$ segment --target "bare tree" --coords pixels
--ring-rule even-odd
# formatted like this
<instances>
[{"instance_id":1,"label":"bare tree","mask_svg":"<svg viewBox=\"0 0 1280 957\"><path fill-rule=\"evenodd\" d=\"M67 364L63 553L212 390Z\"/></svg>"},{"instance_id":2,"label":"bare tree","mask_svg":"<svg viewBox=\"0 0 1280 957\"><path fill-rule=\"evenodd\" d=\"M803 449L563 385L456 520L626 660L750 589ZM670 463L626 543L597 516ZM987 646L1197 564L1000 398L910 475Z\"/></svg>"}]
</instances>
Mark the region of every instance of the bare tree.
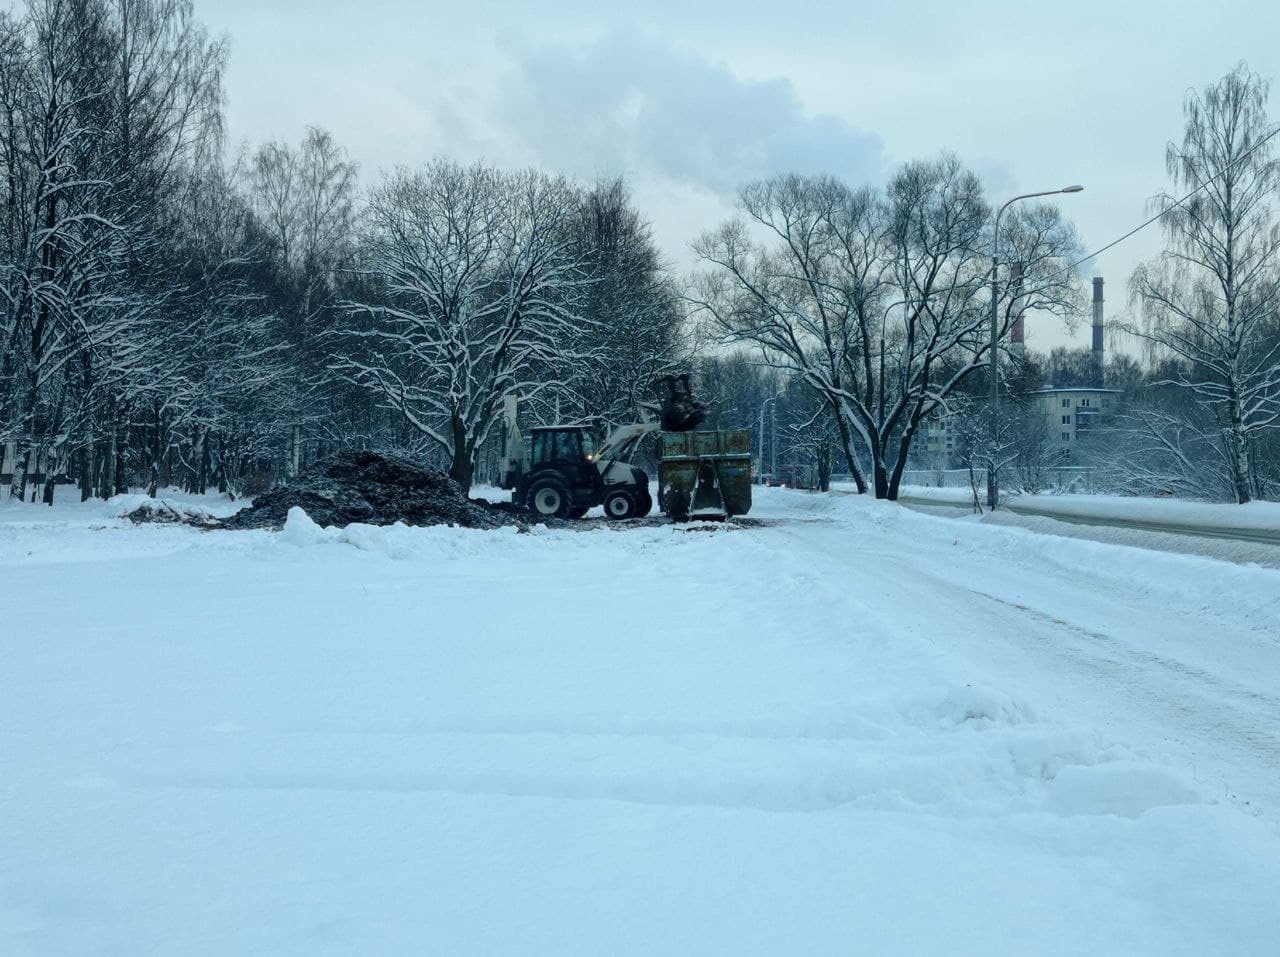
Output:
<instances>
[{"instance_id":1,"label":"bare tree","mask_svg":"<svg viewBox=\"0 0 1280 957\"><path fill-rule=\"evenodd\" d=\"M581 258L589 283L582 288L577 311L584 321L572 346L581 355L592 357L573 370L565 393L547 397L561 404L560 417L598 417L611 422L633 421L642 413L642 404L651 401L653 381L687 364L688 348L679 296L662 264L647 224L632 204L625 183L620 178L598 183L581 194L571 228L575 238L575 254Z\"/></svg>"},{"instance_id":2,"label":"bare tree","mask_svg":"<svg viewBox=\"0 0 1280 957\"><path fill-rule=\"evenodd\" d=\"M331 344L327 336L336 321L336 303L348 290L342 289L354 254L353 238L356 231L357 167L327 131L310 126L299 150L279 141L265 144L252 155L246 178L251 205L272 249L271 259L280 293L278 307L284 321L283 334L293 352L296 373L292 390L281 398L280 415L290 420L286 468L291 475L304 466L310 455L327 443L337 446L352 429L345 391L327 368Z\"/></svg>"},{"instance_id":3,"label":"bare tree","mask_svg":"<svg viewBox=\"0 0 1280 957\"><path fill-rule=\"evenodd\" d=\"M573 339L576 299L586 281L582 259L574 253L568 222L577 204L567 183L533 172L509 176L480 165L466 167L439 160L420 173L399 172L372 194L363 272L373 283L378 297L349 304L354 326L341 333L342 353L334 358L334 368L367 390L448 458L450 476L466 489L471 485L476 452L487 436L507 395L527 399L544 389L562 387L565 380L547 377L544 370L565 366L562 343ZM536 365L545 373L535 379L531 372Z\"/></svg>"},{"instance_id":4,"label":"bare tree","mask_svg":"<svg viewBox=\"0 0 1280 957\"><path fill-rule=\"evenodd\" d=\"M758 345L762 361L788 375L797 376L813 389L836 415L845 462L860 491L867 489L850 420L843 412L858 372L863 331L877 323L888 283L882 253L886 229L883 204L871 189L853 190L834 179L789 175L747 185L738 198L745 220L731 221L697 241L695 251L712 269L699 276L691 297L696 308L728 342ZM773 241L769 246L757 240L757 234Z\"/></svg>"},{"instance_id":5,"label":"bare tree","mask_svg":"<svg viewBox=\"0 0 1280 957\"><path fill-rule=\"evenodd\" d=\"M21 69L16 100L4 133L12 139L4 149L14 159L7 180L12 221L4 263L0 265L0 293L5 301L4 364L9 387L5 400L5 431L17 444L10 494L19 498L25 491L28 467L47 452L64 410L64 369L90 337L93 306L101 302L117 225L103 215L103 198L111 183L94 174L92 160L97 135L90 109L104 93L96 69L106 28L102 10L96 5L65 0L45 0L32 8L24 25L25 50L9 49L9 66Z\"/></svg>"},{"instance_id":6,"label":"bare tree","mask_svg":"<svg viewBox=\"0 0 1280 957\"><path fill-rule=\"evenodd\" d=\"M949 155L937 161L907 163L891 181L884 196L870 189L853 190L832 179L789 176L747 186L739 199L747 222L733 222L702 238L695 249L712 270L701 277L694 298L696 304L729 341L756 343L778 368L797 376L820 396L834 415L846 462L861 491L870 486L877 497L895 498L920 421L933 413L945 414L948 398L984 361L988 320L989 214L976 177ZM1030 292L1018 304L1009 285L1001 288L1003 329L1022 308L1063 312L1074 308L1078 279L1063 263L1078 246L1073 230L1052 206L1040 206L1009 220L1009 234L1002 240L1022 266ZM870 484L861 474L859 450L871 466Z\"/></svg>"},{"instance_id":7,"label":"bare tree","mask_svg":"<svg viewBox=\"0 0 1280 957\"><path fill-rule=\"evenodd\" d=\"M1013 463L1016 476L1023 491L1032 494L1038 493L1048 485L1051 471L1056 466L1061 464L1062 452L1053 440L1053 434L1046 416L1033 402L1025 402L1016 407L1008 418L1012 429Z\"/></svg>"},{"instance_id":8,"label":"bare tree","mask_svg":"<svg viewBox=\"0 0 1280 957\"><path fill-rule=\"evenodd\" d=\"M1233 456L1224 441L1225 436L1212 414L1203 408L1172 411L1168 404L1147 402L1136 406L1119 416L1113 428L1098 436L1093 454L1098 463L1099 481L1103 487L1121 494L1199 498L1230 498L1235 492Z\"/></svg>"},{"instance_id":9,"label":"bare tree","mask_svg":"<svg viewBox=\"0 0 1280 957\"><path fill-rule=\"evenodd\" d=\"M966 393L955 397L949 404L954 442L953 455L967 470L974 512L983 513L981 488L985 485L985 476L993 467L999 472L1017 464L1024 455L1024 432L1028 423L1021 410L1002 414L992 430L992 408L985 396L977 396Z\"/></svg>"},{"instance_id":10,"label":"bare tree","mask_svg":"<svg viewBox=\"0 0 1280 957\"><path fill-rule=\"evenodd\" d=\"M1251 457L1259 435L1280 425L1280 341L1266 335L1280 300L1280 231L1272 206L1280 180L1280 163L1267 139L1275 129L1266 116L1267 83L1241 66L1201 92L1190 95L1185 104L1186 125L1182 143L1168 146L1166 164L1177 192L1200 190L1181 204L1168 194L1158 198L1168 246L1158 259L1137 269L1130 286L1142 320L1130 328L1149 343L1156 358L1171 356L1181 360L1180 373L1167 381L1193 394L1215 417L1230 464L1232 491L1237 502L1246 503L1257 495L1256 466Z\"/></svg>"}]
</instances>

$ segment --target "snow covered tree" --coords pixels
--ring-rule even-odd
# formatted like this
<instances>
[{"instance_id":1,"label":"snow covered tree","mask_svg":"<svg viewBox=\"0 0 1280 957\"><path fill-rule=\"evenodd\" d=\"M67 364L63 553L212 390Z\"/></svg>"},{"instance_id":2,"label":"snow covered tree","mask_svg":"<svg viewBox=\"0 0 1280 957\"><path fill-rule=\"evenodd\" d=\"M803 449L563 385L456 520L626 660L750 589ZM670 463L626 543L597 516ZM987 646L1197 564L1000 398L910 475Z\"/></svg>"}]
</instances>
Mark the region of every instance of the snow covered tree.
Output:
<instances>
[{"instance_id":1,"label":"snow covered tree","mask_svg":"<svg viewBox=\"0 0 1280 957\"><path fill-rule=\"evenodd\" d=\"M734 221L701 238L695 250L712 269L701 277L694 297L699 309L729 342L753 342L779 370L798 376L822 398L834 416L845 461L860 490L870 487L877 497L895 498L920 421L945 407L948 398L985 360L989 316L990 214L976 177L951 156L905 165L881 193L869 188L855 190L831 178L786 176L747 186L739 198L745 221ZM1028 294L1016 298L1008 282L1001 287L1001 329L1006 331L1020 309L1066 312L1074 307L1079 279L1063 265L1078 247L1074 232L1053 206L1040 205L1009 218L1002 245L1021 266ZM862 474L859 451L870 464L870 483Z\"/></svg>"},{"instance_id":2,"label":"snow covered tree","mask_svg":"<svg viewBox=\"0 0 1280 957\"><path fill-rule=\"evenodd\" d=\"M357 167L327 131L310 126L299 149L277 141L263 145L252 155L246 177L251 206L269 245L271 298L282 319L282 330L296 370L291 389L280 397L280 415L290 421L286 469L291 475L302 469L313 455L346 442L361 430L355 421L363 411L347 385L329 372L330 332L337 320L337 301L356 292L350 286L358 196Z\"/></svg>"},{"instance_id":3,"label":"snow covered tree","mask_svg":"<svg viewBox=\"0 0 1280 957\"><path fill-rule=\"evenodd\" d=\"M575 247L570 224L578 204L568 183L534 172L509 175L479 164L467 167L441 160L421 172L400 171L375 190L370 201L361 270L377 295L348 305L352 323L341 334L333 368L361 386L448 459L449 475L466 489L471 485L476 453L491 429L507 395L528 401L544 390L563 387L575 358L562 345L573 340L582 321L576 310L586 279L586 265Z\"/></svg>"},{"instance_id":4,"label":"snow covered tree","mask_svg":"<svg viewBox=\"0 0 1280 957\"><path fill-rule=\"evenodd\" d=\"M1201 92L1190 94L1185 105L1186 126L1181 143L1168 145L1166 165L1177 194L1199 190L1183 203L1170 194L1159 197L1167 246L1159 258L1138 268L1131 281L1132 297L1142 320L1130 327L1149 344L1154 357L1180 360L1168 382L1189 392L1215 418L1229 466L1233 498L1246 503L1258 495L1256 447L1263 434L1280 426L1280 340L1270 335L1280 298L1280 228L1273 208L1280 185L1280 162L1267 139L1275 128L1266 115L1267 83L1241 66ZM1142 426L1167 456L1182 457L1179 436L1193 424L1187 421L1170 432L1152 420Z\"/></svg>"},{"instance_id":5,"label":"snow covered tree","mask_svg":"<svg viewBox=\"0 0 1280 957\"><path fill-rule=\"evenodd\" d=\"M1235 491L1233 458L1224 441L1224 434L1211 411L1204 405L1171 401L1168 396L1152 395L1118 415L1113 426L1090 439L1089 460L1097 464L1100 487L1121 494L1216 499L1231 499Z\"/></svg>"},{"instance_id":6,"label":"snow covered tree","mask_svg":"<svg viewBox=\"0 0 1280 957\"><path fill-rule=\"evenodd\" d=\"M576 312L584 319L572 348L587 359L573 369L564 394L553 397L561 401L561 418L598 417L610 422L636 421L643 404L653 401L653 381L682 367L688 359L679 296L662 264L648 227L631 202L625 183L619 179L601 182L582 193L570 227L574 235L575 249L589 282L582 287Z\"/></svg>"},{"instance_id":7,"label":"snow covered tree","mask_svg":"<svg viewBox=\"0 0 1280 957\"><path fill-rule=\"evenodd\" d=\"M159 387L179 354L170 336L178 331L171 312L180 266L172 255L174 197L182 190L194 163L217 152L220 120L222 46L209 40L183 0L33 0L21 19L6 19L1 33L4 181L7 215L0 283L7 302L3 359L3 428L19 447L10 489L20 494L33 463L45 474L45 501L51 501L54 480L74 456L80 458L82 493L110 494L124 487L136 400Z\"/></svg>"},{"instance_id":8,"label":"snow covered tree","mask_svg":"<svg viewBox=\"0 0 1280 957\"><path fill-rule=\"evenodd\" d=\"M94 162L100 132L90 108L104 91L100 60L106 36L105 12L96 4L71 0L47 0L33 5L21 25L8 24L5 71L13 85L7 94L4 152L9 166L5 180L8 231L0 271L0 291L5 301L3 376L5 381L3 438L15 441L16 453L10 495L23 495L30 467L57 455L66 405L66 371L69 363L91 342L95 307L104 304L105 280L119 251L117 224L104 215L110 182L97 173Z\"/></svg>"}]
</instances>

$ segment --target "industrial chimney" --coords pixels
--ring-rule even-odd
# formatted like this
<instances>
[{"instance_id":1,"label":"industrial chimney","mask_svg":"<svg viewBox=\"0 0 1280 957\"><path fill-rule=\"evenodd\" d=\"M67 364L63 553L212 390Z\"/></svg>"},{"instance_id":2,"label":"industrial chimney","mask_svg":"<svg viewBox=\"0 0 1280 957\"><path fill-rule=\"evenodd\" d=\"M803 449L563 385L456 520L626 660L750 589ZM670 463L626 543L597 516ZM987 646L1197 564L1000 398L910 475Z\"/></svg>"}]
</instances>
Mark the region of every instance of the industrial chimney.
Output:
<instances>
[{"instance_id":1,"label":"industrial chimney","mask_svg":"<svg viewBox=\"0 0 1280 957\"><path fill-rule=\"evenodd\" d=\"M1102 277L1094 277L1092 281L1093 285L1092 314L1092 351L1094 379L1096 387L1101 388L1105 385L1104 378L1104 304L1103 285L1104 281Z\"/></svg>"}]
</instances>

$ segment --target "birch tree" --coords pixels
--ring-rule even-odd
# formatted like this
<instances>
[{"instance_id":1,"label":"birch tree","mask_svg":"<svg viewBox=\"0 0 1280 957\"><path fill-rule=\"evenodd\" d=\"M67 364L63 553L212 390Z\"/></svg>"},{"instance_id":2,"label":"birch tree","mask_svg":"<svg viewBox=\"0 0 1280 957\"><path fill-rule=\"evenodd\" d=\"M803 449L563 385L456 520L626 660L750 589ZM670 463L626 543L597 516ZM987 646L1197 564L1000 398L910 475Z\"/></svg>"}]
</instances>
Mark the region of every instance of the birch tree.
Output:
<instances>
[{"instance_id":1,"label":"birch tree","mask_svg":"<svg viewBox=\"0 0 1280 957\"><path fill-rule=\"evenodd\" d=\"M346 389L329 371L330 333L337 316L336 304L348 290L356 217L358 183L356 166L326 130L310 126L298 150L281 141L265 144L253 154L246 179L252 208L268 239L277 290L276 300L296 369L293 390L282 398L281 416L289 420L287 471L295 474L323 447L340 445L354 425Z\"/></svg>"},{"instance_id":2,"label":"birch tree","mask_svg":"<svg viewBox=\"0 0 1280 957\"><path fill-rule=\"evenodd\" d=\"M113 247L118 239L116 225L102 214L109 182L93 174L92 159L97 132L89 119L95 100L103 95L97 61L102 51L106 25L98 5L72 0L45 0L31 8L23 28L25 48L9 50L9 65L20 71L5 133L5 152L11 159L6 181L11 225L4 264L0 264L0 291L5 303L4 365L9 388L5 401L5 430L17 447L10 494L19 498L25 490L27 471L56 442L65 404L63 372L90 338L94 303L100 304Z\"/></svg>"},{"instance_id":3,"label":"birch tree","mask_svg":"<svg viewBox=\"0 0 1280 957\"><path fill-rule=\"evenodd\" d=\"M1130 328L1147 341L1155 358L1172 357L1182 360L1181 373L1166 381L1192 394L1215 417L1230 468L1233 497L1245 504L1258 495L1254 450L1263 433L1280 425L1280 341L1267 334L1280 301L1280 230L1273 211L1280 180L1280 163L1268 138L1275 129L1266 114L1268 85L1242 66L1186 100L1184 138L1167 148L1166 165L1176 193L1199 191L1184 203L1167 194L1158 198L1167 245L1159 258L1138 268L1131 281L1131 294L1141 319Z\"/></svg>"}]
</instances>

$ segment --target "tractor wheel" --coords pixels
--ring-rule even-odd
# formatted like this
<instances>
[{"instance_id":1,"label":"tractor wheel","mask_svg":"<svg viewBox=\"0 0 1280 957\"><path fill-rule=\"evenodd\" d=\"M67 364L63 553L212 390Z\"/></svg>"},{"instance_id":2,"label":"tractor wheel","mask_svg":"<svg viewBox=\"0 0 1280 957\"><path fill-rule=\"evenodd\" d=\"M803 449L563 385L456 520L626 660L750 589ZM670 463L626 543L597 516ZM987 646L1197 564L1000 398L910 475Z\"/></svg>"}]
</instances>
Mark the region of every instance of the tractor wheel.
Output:
<instances>
[{"instance_id":1,"label":"tractor wheel","mask_svg":"<svg viewBox=\"0 0 1280 957\"><path fill-rule=\"evenodd\" d=\"M654 502L651 496L646 489L638 498L636 509L634 515L639 518L647 516L652 510Z\"/></svg>"},{"instance_id":2,"label":"tractor wheel","mask_svg":"<svg viewBox=\"0 0 1280 957\"><path fill-rule=\"evenodd\" d=\"M570 518L573 508L573 500L568 488L563 481L554 477L538 478L530 485L526 500L530 511L541 517L563 519Z\"/></svg>"},{"instance_id":3,"label":"tractor wheel","mask_svg":"<svg viewBox=\"0 0 1280 957\"><path fill-rule=\"evenodd\" d=\"M637 511L637 504L635 496L630 491L618 490L609 493L605 498L603 505L605 514L608 519L615 520L629 519L636 516Z\"/></svg>"}]
</instances>

